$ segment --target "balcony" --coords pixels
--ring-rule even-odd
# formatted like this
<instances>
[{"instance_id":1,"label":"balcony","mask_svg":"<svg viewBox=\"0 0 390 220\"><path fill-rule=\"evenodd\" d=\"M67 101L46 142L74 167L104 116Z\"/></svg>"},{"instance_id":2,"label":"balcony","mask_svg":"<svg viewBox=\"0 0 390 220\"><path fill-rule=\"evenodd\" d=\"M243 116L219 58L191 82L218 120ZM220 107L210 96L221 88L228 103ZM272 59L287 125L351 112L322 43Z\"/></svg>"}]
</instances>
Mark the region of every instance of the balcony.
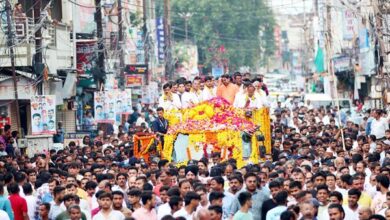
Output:
<instances>
[{"instance_id":1,"label":"balcony","mask_svg":"<svg viewBox=\"0 0 390 220\"><path fill-rule=\"evenodd\" d=\"M56 74L57 69L62 68L69 68L71 65L73 53L72 44L70 37L70 28L63 24L55 24L45 21L42 26L42 52L43 60L48 66L51 74ZM33 65L33 57L35 53L35 35L36 27L32 18L15 18L15 22L13 26L13 33L15 60L15 67L28 67ZM7 24L2 24L1 27L3 31L0 32L0 39L5 39L0 42L0 67L10 67L11 65L9 53L10 51L6 41L7 37Z\"/></svg>"}]
</instances>

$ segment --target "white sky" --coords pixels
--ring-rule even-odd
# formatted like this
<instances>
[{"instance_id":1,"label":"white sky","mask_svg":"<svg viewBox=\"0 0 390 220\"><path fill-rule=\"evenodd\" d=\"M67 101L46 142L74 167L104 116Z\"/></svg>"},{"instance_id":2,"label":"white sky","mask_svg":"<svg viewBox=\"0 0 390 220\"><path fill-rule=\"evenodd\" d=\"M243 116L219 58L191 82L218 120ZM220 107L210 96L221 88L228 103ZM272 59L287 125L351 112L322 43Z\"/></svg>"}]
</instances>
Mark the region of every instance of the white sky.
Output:
<instances>
[{"instance_id":1,"label":"white sky","mask_svg":"<svg viewBox=\"0 0 390 220\"><path fill-rule=\"evenodd\" d=\"M305 12L303 11L310 12L313 8L313 0L268 0L268 4L272 9L273 7L274 12L284 14L297 14Z\"/></svg>"}]
</instances>

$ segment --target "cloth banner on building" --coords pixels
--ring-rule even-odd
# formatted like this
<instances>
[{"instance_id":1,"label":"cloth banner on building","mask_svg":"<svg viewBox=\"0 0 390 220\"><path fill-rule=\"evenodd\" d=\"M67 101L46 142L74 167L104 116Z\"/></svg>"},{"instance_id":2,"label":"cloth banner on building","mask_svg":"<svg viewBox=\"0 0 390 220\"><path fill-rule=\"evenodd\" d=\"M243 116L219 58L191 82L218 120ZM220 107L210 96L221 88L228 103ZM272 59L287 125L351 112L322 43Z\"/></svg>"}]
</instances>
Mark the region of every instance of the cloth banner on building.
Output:
<instances>
[{"instance_id":1,"label":"cloth banner on building","mask_svg":"<svg viewBox=\"0 0 390 220\"><path fill-rule=\"evenodd\" d=\"M343 19L344 23L343 28L343 39L346 40L352 40L358 33L357 28L358 30L357 24L357 20L354 13L350 10L345 10L343 14Z\"/></svg>"},{"instance_id":2,"label":"cloth banner on building","mask_svg":"<svg viewBox=\"0 0 390 220\"><path fill-rule=\"evenodd\" d=\"M56 114L55 95L37 95L32 97L31 98L31 113L32 133L33 135L52 134L56 134Z\"/></svg>"},{"instance_id":3,"label":"cloth banner on building","mask_svg":"<svg viewBox=\"0 0 390 220\"><path fill-rule=\"evenodd\" d=\"M96 92L94 94L94 98L95 120L98 123L113 123L115 122L120 123L121 117L120 119L122 113L127 113L131 112L132 105L131 98L131 90L129 89L123 90L125 91L115 90Z\"/></svg>"},{"instance_id":4,"label":"cloth banner on building","mask_svg":"<svg viewBox=\"0 0 390 220\"><path fill-rule=\"evenodd\" d=\"M76 48L77 47L76 53L77 52L76 56L77 58L77 73L80 74L91 74L92 64L92 60L94 59L96 48L96 41L94 40L91 40L87 41L77 42Z\"/></svg>"}]
</instances>

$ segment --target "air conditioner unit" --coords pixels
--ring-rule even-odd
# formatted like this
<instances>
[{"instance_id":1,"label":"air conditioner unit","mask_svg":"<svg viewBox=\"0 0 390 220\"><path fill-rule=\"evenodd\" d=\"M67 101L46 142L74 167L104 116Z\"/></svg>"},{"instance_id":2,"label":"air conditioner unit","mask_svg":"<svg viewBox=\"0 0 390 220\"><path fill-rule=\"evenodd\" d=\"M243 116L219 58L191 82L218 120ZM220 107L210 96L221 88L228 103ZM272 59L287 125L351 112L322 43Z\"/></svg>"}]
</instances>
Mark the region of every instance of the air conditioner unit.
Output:
<instances>
[{"instance_id":1,"label":"air conditioner unit","mask_svg":"<svg viewBox=\"0 0 390 220\"><path fill-rule=\"evenodd\" d=\"M4 117L2 118L8 117L8 106L0 106L0 117Z\"/></svg>"}]
</instances>

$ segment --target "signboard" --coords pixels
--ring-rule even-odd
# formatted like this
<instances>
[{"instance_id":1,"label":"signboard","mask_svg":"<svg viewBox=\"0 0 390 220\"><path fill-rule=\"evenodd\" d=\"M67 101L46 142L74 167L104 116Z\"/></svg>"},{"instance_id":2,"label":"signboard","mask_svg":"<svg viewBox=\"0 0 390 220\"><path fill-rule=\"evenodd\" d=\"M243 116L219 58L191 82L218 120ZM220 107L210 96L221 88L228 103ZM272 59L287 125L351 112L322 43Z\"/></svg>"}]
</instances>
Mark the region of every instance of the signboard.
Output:
<instances>
[{"instance_id":1,"label":"signboard","mask_svg":"<svg viewBox=\"0 0 390 220\"><path fill-rule=\"evenodd\" d=\"M222 66L220 67L216 66L212 68L212 76L215 78L217 78L223 75L224 71L224 70Z\"/></svg>"},{"instance_id":2,"label":"signboard","mask_svg":"<svg viewBox=\"0 0 390 220\"><path fill-rule=\"evenodd\" d=\"M126 75L126 82L125 84L127 88L132 87L142 86L143 82L143 76L137 75Z\"/></svg>"},{"instance_id":3,"label":"signboard","mask_svg":"<svg viewBox=\"0 0 390 220\"><path fill-rule=\"evenodd\" d=\"M11 121L10 117L0 117L0 127L1 129L5 127L4 126L8 124L9 125L11 125Z\"/></svg>"},{"instance_id":4,"label":"signboard","mask_svg":"<svg viewBox=\"0 0 390 220\"><path fill-rule=\"evenodd\" d=\"M55 95L37 95L32 97L31 98L31 117L32 133L33 135L52 134L56 134L56 116Z\"/></svg>"},{"instance_id":5,"label":"signboard","mask_svg":"<svg viewBox=\"0 0 390 220\"><path fill-rule=\"evenodd\" d=\"M28 156L30 158L37 154L47 154L47 153L51 148L53 144L53 139L52 135L35 135L33 136L26 136L26 144L27 148L26 149L26 153Z\"/></svg>"},{"instance_id":6,"label":"signboard","mask_svg":"<svg viewBox=\"0 0 390 220\"><path fill-rule=\"evenodd\" d=\"M351 70L351 62L350 57L336 57L338 58L333 58L333 65L334 71L335 73L342 72L346 71Z\"/></svg>"},{"instance_id":7,"label":"signboard","mask_svg":"<svg viewBox=\"0 0 390 220\"><path fill-rule=\"evenodd\" d=\"M165 45L165 41L164 28L163 17L162 19L161 17L156 19L156 23L157 31L156 30L157 38L157 51L158 61L161 63L163 63L165 59L165 50L164 52Z\"/></svg>"},{"instance_id":8,"label":"signboard","mask_svg":"<svg viewBox=\"0 0 390 220\"><path fill-rule=\"evenodd\" d=\"M357 31L357 21L354 12L353 12L350 10L345 10L343 14L344 27L343 28L343 36L344 40L351 40L358 34Z\"/></svg>"},{"instance_id":9,"label":"signboard","mask_svg":"<svg viewBox=\"0 0 390 220\"><path fill-rule=\"evenodd\" d=\"M95 53L96 49L96 41L94 40L89 40L91 41L86 41L76 42L77 52L77 56L76 54L77 60L77 73L80 74L91 74L92 65L92 61L94 58Z\"/></svg>"},{"instance_id":10,"label":"signboard","mask_svg":"<svg viewBox=\"0 0 390 220\"><path fill-rule=\"evenodd\" d=\"M130 74L146 74L148 72L148 68L147 65L140 65L136 64L138 65L126 65L125 69L124 70L125 73Z\"/></svg>"},{"instance_id":11,"label":"signboard","mask_svg":"<svg viewBox=\"0 0 390 220\"><path fill-rule=\"evenodd\" d=\"M83 138L86 136L90 136L90 133L66 133L64 136L64 142L63 146L68 146L71 141L75 142L76 146L83 146Z\"/></svg>"}]
</instances>

